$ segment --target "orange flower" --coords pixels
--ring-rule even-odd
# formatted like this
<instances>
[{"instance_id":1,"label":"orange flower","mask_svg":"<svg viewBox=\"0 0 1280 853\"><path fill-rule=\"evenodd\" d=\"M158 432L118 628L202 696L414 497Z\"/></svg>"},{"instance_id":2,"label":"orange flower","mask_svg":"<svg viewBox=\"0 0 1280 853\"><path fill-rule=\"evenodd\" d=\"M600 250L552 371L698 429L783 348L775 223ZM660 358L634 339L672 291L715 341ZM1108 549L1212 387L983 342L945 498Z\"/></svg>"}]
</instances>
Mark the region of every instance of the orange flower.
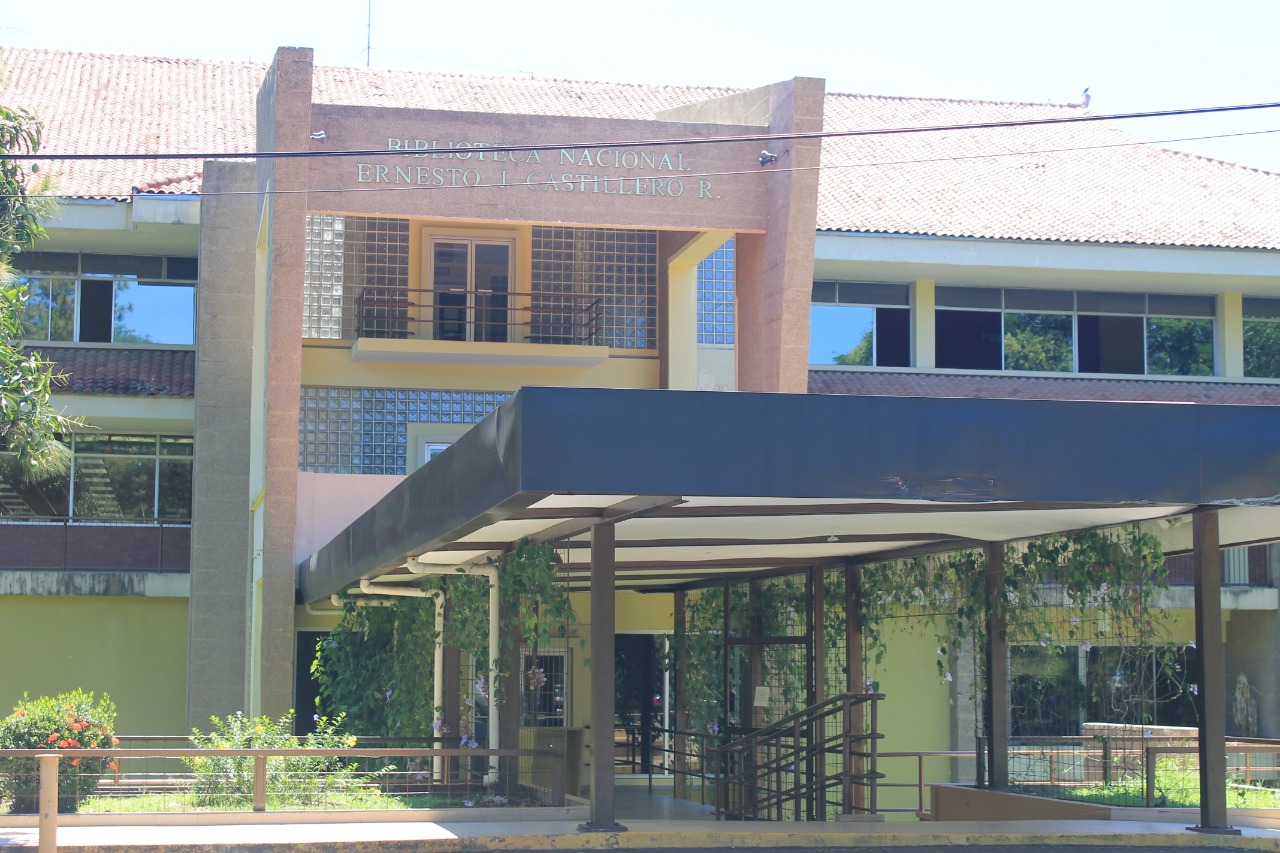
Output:
<instances>
[{"instance_id":1,"label":"orange flower","mask_svg":"<svg viewBox=\"0 0 1280 853\"><path fill-rule=\"evenodd\" d=\"M18 716L21 717L26 715L26 711L20 708L15 711L17 717Z\"/></svg>"},{"instance_id":2,"label":"orange flower","mask_svg":"<svg viewBox=\"0 0 1280 853\"><path fill-rule=\"evenodd\" d=\"M70 763L72 767L76 767L78 766L80 762L80 758L78 757L73 759Z\"/></svg>"},{"instance_id":3,"label":"orange flower","mask_svg":"<svg viewBox=\"0 0 1280 853\"><path fill-rule=\"evenodd\" d=\"M58 748L63 749L67 748L68 744L68 741L64 739L57 741Z\"/></svg>"},{"instance_id":4,"label":"orange flower","mask_svg":"<svg viewBox=\"0 0 1280 853\"><path fill-rule=\"evenodd\" d=\"M77 740L71 739L67 741L70 746L76 748L80 748L81 744Z\"/></svg>"},{"instance_id":5,"label":"orange flower","mask_svg":"<svg viewBox=\"0 0 1280 853\"><path fill-rule=\"evenodd\" d=\"M58 738L57 734L51 734L48 738L48 742L54 742L58 740Z\"/></svg>"},{"instance_id":6,"label":"orange flower","mask_svg":"<svg viewBox=\"0 0 1280 853\"><path fill-rule=\"evenodd\" d=\"M86 724L79 722L72 722L71 727L76 731L81 731L86 728Z\"/></svg>"},{"instance_id":7,"label":"orange flower","mask_svg":"<svg viewBox=\"0 0 1280 853\"><path fill-rule=\"evenodd\" d=\"M114 770L112 771L118 770L118 761L112 761L107 764L109 769Z\"/></svg>"},{"instance_id":8,"label":"orange flower","mask_svg":"<svg viewBox=\"0 0 1280 853\"><path fill-rule=\"evenodd\" d=\"M111 739L112 745L119 745L120 741L118 737L112 737Z\"/></svg>"},{"instance_id":9,"label":"orange flower","mask_svg":"<svg viewBox=\"0 0 1280 853\"><path fill-rule=\"evenodd\" d=\"M74 721L74 716L70 714L69 713L66 717L66 721L69 723L73 723Z\"/></svg>"}]
</instances>

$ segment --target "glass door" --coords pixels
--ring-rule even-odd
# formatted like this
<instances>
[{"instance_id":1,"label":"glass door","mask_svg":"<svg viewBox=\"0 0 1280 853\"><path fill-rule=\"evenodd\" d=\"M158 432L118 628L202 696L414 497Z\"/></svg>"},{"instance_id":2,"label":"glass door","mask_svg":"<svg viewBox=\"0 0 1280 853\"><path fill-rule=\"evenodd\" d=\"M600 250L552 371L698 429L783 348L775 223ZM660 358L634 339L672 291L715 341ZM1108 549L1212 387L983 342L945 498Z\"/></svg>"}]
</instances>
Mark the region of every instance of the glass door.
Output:
<instances>
[{"instance_id":1,"label":"glass door","mask_svg":"<svg viewBox=\"0 0 1280 853\"><path fill-rule=\"evenodd\" d=\"M504 342L509 340L510 283L512 272L513 243L509 241L456 238L440 238L431 240L433 314L434 338L438 340L461 341Z\"/></svg>"}]
</instances>

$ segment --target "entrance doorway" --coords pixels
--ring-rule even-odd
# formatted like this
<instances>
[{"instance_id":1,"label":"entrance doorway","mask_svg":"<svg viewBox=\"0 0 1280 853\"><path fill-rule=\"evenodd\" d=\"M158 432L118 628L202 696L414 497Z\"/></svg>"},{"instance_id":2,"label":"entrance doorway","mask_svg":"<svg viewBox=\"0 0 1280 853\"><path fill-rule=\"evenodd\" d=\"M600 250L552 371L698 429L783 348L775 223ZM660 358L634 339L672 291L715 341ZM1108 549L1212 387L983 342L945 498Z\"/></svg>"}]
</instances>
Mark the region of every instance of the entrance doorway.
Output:
<instances>
[{"instance_id":1,"label":"entrance doorway","mask_svg":"<svg viewBox=\"0 0 1280 853\"><path fill-rule=\"evenodd\" d=\"M669 675L664 666L669 637L661 634L626 633L615 636L615 769L620 774L666 773L666 732L671 729L671 696Z\"/></svg>"}]
</instances>

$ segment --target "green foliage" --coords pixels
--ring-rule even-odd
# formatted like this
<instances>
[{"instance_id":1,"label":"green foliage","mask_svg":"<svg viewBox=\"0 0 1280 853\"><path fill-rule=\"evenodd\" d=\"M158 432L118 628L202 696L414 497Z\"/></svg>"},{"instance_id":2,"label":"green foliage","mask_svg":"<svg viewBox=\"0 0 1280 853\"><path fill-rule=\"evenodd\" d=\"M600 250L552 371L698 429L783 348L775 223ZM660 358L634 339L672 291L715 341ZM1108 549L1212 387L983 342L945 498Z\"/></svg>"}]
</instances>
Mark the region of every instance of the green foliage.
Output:
<instances>
[{"instance_id":1,"label":"green foliage","mask_svg":"<svg viewBox=\"0 0 1280 853\"><path fill-rule=\"evenodd\" d=\"M570 626L576 622L576 616L570 604L566 587L556 579L556 567L561 561L552 543L533 543L526 539L517 543L513 550L500 559L500 594L503 607L510 622L506 627L513 629L521 644L532 648L545 647L549 640L568 636ZM515 660L516 650L503 649L503 655Z\"/></svg>"},{"instance_id":2,"label":"green foliage","mask_svg":"<svg viewBox=\"0 0 1280 853\"><path fill-rule=\"evenodd\" d=\"M432 702L436 636L434 598L391 598L361 606L352 600L346 601L340 622L319 645L311 670L318 683L323 706L344 718L346 727L363 735L394 737L430 737L436 712Z\"/></svg>"},{"instance_id":3,"label":"green foliage","mask_svg":"<svg viewBox=\"0 0 1280 853\"><path fill-rule=\"evenodd\" d=\"M1147 318L1147 373L1160 375L1211 376L1214 371L1213 321L1204 319Z\"/></svg>"},{"instance_id":4,"label":"green foliage","mask_svg":"<svg viewBox=\"0 0 1280 853\"><path fill-rule=\"evenodd\" d=\"M1004 355L1005 369L1012 370L1071 372L1073 360L1072 341L1072 318L1068 315L1022 313L1006 313L1005 318Z\"/></svg>"},{"instance_id":5,"label":"green foliage","mask_svg":"<svg viewBox=\"0 0 1280 853\"><path fill-rule=\"evenodd\" d=\"M881 631L887 619L910 614L932 626L938 643L938 675L949 681L960 649L966 642L981 650L987 641L986 611L1004 614L1010 642L1035 643L1049 650L1099 640L1144 650L1166 645L1162 660L1174 660L1166 644L1161 612L1148 607L1151 592L1168 587L1162 548L1154 535L1134 527L1055 534L1008 546L1003 587L993 601L987 597L984 554L977 550L869 565L864 570L863 602L867 651L876 663L882 660L886 649ZM1095 627L1086 635L1085 624ZM1149 711L1144 704L1140 718Z\"/></svg>"},{"instance_id":6,"label":"green foliage","mask_svg":"<svg viewBox=\"0 0 1280 853\"><path fill-rule=\"evenodd\" d=\"M107 695L96 701L93 692L76 690L51 697L29 698L26 694L10 715L0 722L0 749L46 749L62 751L81 749L109 749L119 741L113 736L117 710ZM105 758L72 758L63 758L59 767L58 808L60 812L75 812L86 798L92 795L102 774L115 768L115 762ZM30 758L0 758L0 799L8 800L10 813L25 814L36 812L38 805L38 777L35 760Z\"/></svg>"},{"instance_id":7,"label":"green foliage","mask_svg":"<svg viewBox=\"0 0 1280 853\"><path fill-rule=\"evenodd\" d=\"M4 106L0 106L0 259L6 259L15 252L46 236L39 219L49 212L48 203L36 196L48 188L48 182L36 177L37 167L32 165L29 173L23 162L4 156L10 154L34 154L40 149L43 126L35 116L24 110Z\"/></svg>"},{"instance_id":8,"label":"green foliage","mask_svg":"<svg viewBox=\"0 0 1280 853\"><path fill-rule=\"evenodd\" d=\"M849 366L855 365L860 366L869 366L873 364L872 354L873 338L873 333L870 329L865 332L857 345L846 353L835 355L833 359L833 364Z\"/></svg>"},{"instance_id":9,"label":"green foliage","mask_svg":"<svg viewBox=\"0 0 1280 853\"><path fill-rule=\"evenodd\" d=\"M32 193L48 186L29 175L21 162L4 156L11 153L35 153L40 145L42 126L32 115L22 110L0 106L0 448L14 451L26 474L34 479L68 471L71 453L57 436L69 432L75 423L57 413L51 405L51 388L58 378L51 375L51 366L36 353L24 352L17 343L23 338L22 322L28 291L12 273L7 259L45 235L39 218L49 212L49 207Z\"/></svg>"},{"instance_id":10,"label":"green foliage","mask_svg":"<svg viewBox=\"0 0 1280 853\"><path fill-rule=\"evenodd\" d=\"M265 716L250 718L240 712L223 718L211 717L212 729L208 734L194 728L190 739L194 748L221 750L313 748L320 749L341 749L355 747L356 738L342 731L343 717L317 719L315 731L300 741L293 735L295 714L291 711L277 720ZM322 806L334 797L342 797L371 783L369 777L359 771L357 765L342 758L318 756L268 757L266 782L269 809ZM193 774L192 792L196 807L247 808L252 806L254 759L250 756L214 756L183 758Z\"/></svg>"}]
</instances>

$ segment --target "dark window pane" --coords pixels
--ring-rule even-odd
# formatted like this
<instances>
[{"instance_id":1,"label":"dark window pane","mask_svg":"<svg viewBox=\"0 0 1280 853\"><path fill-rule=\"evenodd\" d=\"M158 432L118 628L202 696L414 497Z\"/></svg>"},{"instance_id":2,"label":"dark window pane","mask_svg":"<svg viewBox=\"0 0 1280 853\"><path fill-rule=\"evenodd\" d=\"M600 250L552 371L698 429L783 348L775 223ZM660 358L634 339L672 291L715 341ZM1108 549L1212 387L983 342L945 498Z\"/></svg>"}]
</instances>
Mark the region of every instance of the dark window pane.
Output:
<instances>
[{"instance_id":1,"label":"dark window pane","mask_svg":"<svg viewBox=\"0 0 1280 853\"><path fill-rule=\"evenodd\" d=\"M1083 315L1077 316L1077 337L1078 369L1082 373L1144 374L1143 317L1136 317Z\"/></svg>"},{"instance_id":2,"label":"dark window pane","mask_svg":"<svg viewBox=\"0 0 1280 853\"><path fill-rule=\"evenodd\" d=\"M1214 373L1213 320L1165 318L1148 318L1147 323L1147 370L1149 374L1195 376L1208 376Z\"/></svg>"},{"instance_id":3,"label":"dark window pane","mask_svg":"<svg viewBox=\"0 0 1280 853\"><path fill-rule=\"evenodd\" d=\"M440 340L463 341L467 340L467 290L469 278L469 243L436 242L433 247L433 284L435 304L435 339Z\"/></svg>"},{"instance_id":4,"label":"dark window pane","mask_svg":"<svg viewBox=\"0 0 1280 853\"><path fill-rule=\"evenodd\" d=\"M106 343L111 342L113 323L113 300L114 282L110 281L82 280L80 287L80 316L78 341Z\"/></svg>"},{"instance_id":5,"label":"dark window pane","mask_svg":"<svg viewBox=\"0 0 1280 853\"><path fill-rule=\"evenodd\" d=\"M161 456L168 456L189 457L193 455L193 439L184 437L162 437L159 439L160 445L159 449Z\"/></svg>"},{"instance_id":6,"label":"dark window pane","mask_svg":"<svg viewBox=\"0 0 1280 853\"><path fill-rule=\"evenodd\" d=\"M163 279L163 258L156 256L139 256L96 254L83 254L82 259L82 274L107 275L119 275L155 279Z\"/></svg>"},{"instance_id":7,"label":"dark window pane","mask_svg":"<svg viewBox=\"0 0 1280 853\"><path fill-rule=\"evenodd\" d=\"M190 460L178 459L162 459L159 463L158 517L166 519L191 519L191 478L192 466Z\"/></svg>"},{"instance_id":8,"label":"dark window pane","mask_svg":"<svg viewBox=\"0 0 1280 853\"><path fill-rule=\"evenodd\" d=\"M1064 314L1006 313L1004 335L1005 369L1012 370L1070 372L1072 368L1072 316Z\"/></svg>"},{"instance_id":9,"label":"dark window pane","mask_svg":"<svg viewBox=\"0 0 1280 853\"><path fill-rule=\"evenodd\" d=\"M1077 301L1077 310L1083 312L1117 314L1144 314L1146 310L1146 295L1139 293L1118 293L1094 291L1080 291L1076 293Z\"/></svg>"},{"instance_id":10,"label":"dark window pane","mask_svg":"<svg viewBox=\"0 0 1280 853\"><path fill-rule=\"evenodd\" d=\"M1029 311L1055 311L1070 312L1074 310L1074 292L1070 291L1019 289L1005 289L1004 294L1006 310Z\"/></svg>"},{"instance_id":11,"label":"dark window pane","mask_svg":"<svg viewBox=\"0 0 1280 853\"><path fill-rule=\"evenodd\" d=\"M171 257L166 259L166 278L170 280L187 281L195 281L198 277L198 258L187 258Z\"/></svg>"},{"instance_id":12,"label":"dark window pane","mask_svg":"<svg viewBox=\"0 0 1280 853\"><path fill-rule=\"evenodd\" d=\"M1253 297L1243 297L1243 310L1245 318L1280 319L1280 299Z\"/></svg>"},{"instance_id":13,"label":"dark window pane","mask_svg":"<svg viewBox=\"0 0 1280 853\"><path fill-rule=\"evenodd\" d=\"M77 266L78 258L75 253L41 252L20 252L10 259L11 266L17 271L76 274L78 270Z\"/></svg>"},{"instance_id":14,"label":"dark window pane","mask_svg":"<svg viewBox=\"0 0 1280 853\"><path fill-rule=\"evenodd\" d=\"M509 280L511 265L511 247L507 244L477 243L474 248L475 264L475 320L477 327L473 335L474 340L493 342L506 342L508 335L508 318Z\"/></svg>"},{"instance_id":15,"label":"dark window pane","mask_svg":"<svg viewBox=\"0 0 1280 853\"><path fill-rule=\"evenodd\" d=\"M855 304L897 306L909 306L909 287L903 284L864 282L839 282L838 287L838 302L845 304Z\"/></svg>"},{"instance_id":16,"label":"dark window pane","mask_svg":"<svg viewBox=\"0 0 1280 853\"><path fill-rule=\"evenodd\" d=\"M1002 305L1002 290L997 288L963 287L938 286L935 293L935 301L937 306L942 307L999 309Z\"/></svg>"},{"instance_id":17,"label":"dark window pane","mask_svg":"<svg viewBox=\"0 0 1280 853\"><path fill-rule=\"evenodd\" d=\"M46 478L33 482L28 479L18 462L15 455L10 453L0 453L0 516L65 517L68 513L69 500L68 495L69 476L65 474Z\"/></svg>"},{"instance_id":18,"label":"dark window pane","mask_svg":"<svg viewBox=\"0 0 1280 853\"><path fill-rule=\"evenodd\" d=\"M910 310L902 308L882 308L876 308L876 365L884 367L909 367L911 362L910 341Z\"/></svg>"},{"instance_id":19,"label":"dark window pane","mask_svg":"<svg viewBox=\"0 0 1280 853\"><path fill-rule=\"evenodd\" d=\"M938 368L957 369L1001 370L1001 314L997 312L936 310L935 315L936 349L936 363Z\"/></svg>"},{"instance_id":20,"label":"dark window pane","mask_svg":"<svg viewBox=\"0 0 1280 853\"><path fill-rule=\"evenodd\" d=\"M1211 296L1151 294L1148 297L1148 313L1153 315L1189 317L1202 317L1213 318L1216 313L1215 298Z\"/></svg>"},{"instance_id":21,"label":"dark window pane","mask_svg":"<svg viewBox=\"0 0 1280 853\"><path fill-rule=\"evenodd\" d=\"M85 453L123 455L143 455L154 456L156 452L156 440L155 436L103 435L92 433L85 433L76 435L75 450L77 454Z\"/></svg>"},{"instance_id":22,"label":"dark window pane","mask_svg":"<svg viewBox=\"0 0 1280 853\"><path fill-rule=\"evenodd\" d=\"M1260 321L1245 321L1244 326L1244 372L1246 377L1280 378L1280 322Z\"/></svg>"},{"instance_id":23,"label":"dark window pane","mask_svg":"<svg viewBox=\"0 0 1280 853\"><path fill-rule=\"evenodd\" d=\"M826 281L814 281L812 290L811 301L815 303L836 303L836 282Z\"/></svg>"}]
</instances>

